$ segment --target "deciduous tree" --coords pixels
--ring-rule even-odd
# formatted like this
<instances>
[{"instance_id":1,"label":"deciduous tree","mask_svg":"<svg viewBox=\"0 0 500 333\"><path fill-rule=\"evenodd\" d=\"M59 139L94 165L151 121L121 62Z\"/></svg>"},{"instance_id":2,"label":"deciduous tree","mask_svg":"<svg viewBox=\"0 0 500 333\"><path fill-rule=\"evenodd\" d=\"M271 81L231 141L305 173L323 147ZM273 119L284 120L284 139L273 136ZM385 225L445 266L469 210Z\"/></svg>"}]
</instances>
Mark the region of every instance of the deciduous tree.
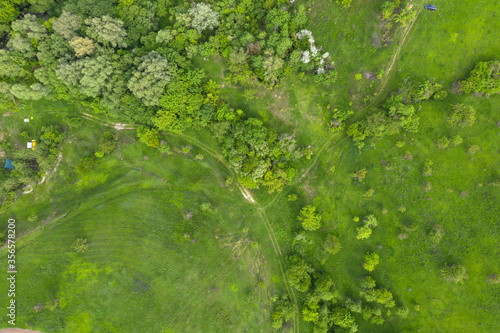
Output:
<instances>
[{"instance_id":1,"label":"deciduous tree","mask_svg":"<svg viewBox=\"0 0 500 333\"><path fill-rule=\"evenodd\" d=\"M137 98L141 99L146 106L159 105L161 96L166 85L170 82L169 67L168 61L155 51L153 51L141 58L141 63L133 74L132 78L128 81L128 87Z\"/></svg>"},{"instance_id":2,"label":"deciduous tree","mask_svg":"<svg viewBox=\"0 0 500 333\"><path fill-rule=\"evenodd\" d=\"M127 33L123 26L124 26L124 22L119 19L115 19L109 16L110 15L106 15L101 18L93 17L95 18L88 18L84 21L88 28L87 28L86 32L89 37L106 46L118 47L123 48L127 46L124 40L126 39Z\"/></svg>"},{"instance_id":3,"label":"deciduous tree","mask_svg":"<svg viewBox=\"0 0 500 333\"><path fill-rule=\"evenodd\" d=\"M310 205L309 205L302 208L298 217L299 220L302 221L302 227L306 230L313 231L319 229L319 228L321 224L321 215L317 213L316 212L317 207Z\"/></svg>"}]
</instances>

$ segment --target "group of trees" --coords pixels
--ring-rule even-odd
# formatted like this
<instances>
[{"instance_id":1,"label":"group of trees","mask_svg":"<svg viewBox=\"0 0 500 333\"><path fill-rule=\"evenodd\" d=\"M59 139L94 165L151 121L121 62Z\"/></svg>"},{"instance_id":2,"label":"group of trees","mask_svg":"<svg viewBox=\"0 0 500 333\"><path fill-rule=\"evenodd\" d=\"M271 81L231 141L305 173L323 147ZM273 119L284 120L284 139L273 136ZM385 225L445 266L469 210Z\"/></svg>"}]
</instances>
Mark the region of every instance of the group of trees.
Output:
<instances>
[{"instance_id":1,"label":"group of trees","mask_svg":"<svg viewBox=\"0 0 500 333\"><path fill-rule=\"evenodd\" d=\"M12 0L10 16L0 9L1 28L7 33L5 48L0 49L0 95L14 102L44 98L65 100L82 104L120 120L145 125L138 130L139 139L150 146L159 147L161 131L182 132L191 127L208 129L221 144L225 155L237 173L242 184L250 188L265 186L272 192L281 190L286 182L294 177L295 171L289 164L302 156L293 135L279 134L268 128L258 119L245 117L244 111L235 110L221 101L215 83L206 79L203 70L196 68L190 60L197 53L204 55L217 54L226 59L230 73L228 80L236 83L273 85L283 76L295 69L312 72L317 66L324 66L327 57L320 54L311 35L297 36L306 23L306 9L302 6L293 6L287 1L222 1L215 4L161 1L155 2L144 0L108 2L93 0L68 0L56 9L56 3L48 0L38 10L51 10L44 16L27 13L35 7L35 0L28 7ZM315 49L314 60L306 64L300 62L303 51ZM325 80L330 83L333 73L324 72Z\"/></svg>"},{"instance_id":2,"label":"group of trees","mask_svg":"<svg viewBox=\"0 0 500 333\"><path fill-rule=\"evenodd\" d=\"M342 299L341 295L335 288L334 282L325 274L320 274L302 258L297 255L291 255L287 261L288 265L287 276L289 282L291 286L303 294L304 302L302 306L301 312L303 320L312 324L314 328L314 332L328 332L330 328L334 325L345 329L349 332L357 332L357 326L354 318L348 309L339 304ZM274 328L279 329L283 326L284 320L290 320L293 314L290 302L287 307L283 307L283 301L276 303L272 316Z\"/></svg>"},{"instance_id":3,"label":"group of trees","mask_svg":"<svg viewBox=\"0 0 500 333\"><path fill-rule=\"evenodd\" d=\"M372 233L372 229L377 226L378 226L378 222L375 216L371 214L370 214L363 219L363 226L356 229L357 233L356 237L358 240L365 239L369 238L370 237Z\"/></svg>"},{"instance_id":4,"label":"group of trees","mask_svg":"<svg viewBox=\"0 0 500 333\"><path fill-rule=\"evenodd\" d=\"M447 92L442 89L442 85L430 80L428 80L420 83L409 82L400 93L390 96L385 102L382 108L370 113L364 120L355 123L349 126L347 133L353 140L356 146L360 149L365 145L364 141L367 137L378 138L397 134L402 130L413 133L418 131L419 123L420 118L416 114L415 106L411 104L432 98L436 100L441 100L447 96Z\"/></svg>"}]
</instances>

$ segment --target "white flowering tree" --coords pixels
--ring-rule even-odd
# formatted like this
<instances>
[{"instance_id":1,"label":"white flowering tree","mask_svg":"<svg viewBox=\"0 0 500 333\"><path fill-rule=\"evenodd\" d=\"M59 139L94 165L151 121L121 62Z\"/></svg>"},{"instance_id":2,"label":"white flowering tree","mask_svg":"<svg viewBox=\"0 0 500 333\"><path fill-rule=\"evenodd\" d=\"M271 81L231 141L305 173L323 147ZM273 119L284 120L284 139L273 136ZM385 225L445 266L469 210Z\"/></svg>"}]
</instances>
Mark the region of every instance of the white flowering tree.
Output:
<instances>
[{"instance_id":1,"label":"white flowering tree","mask_svg":"<svg viewBox=\"0 0 500 333\"><path fill-rule=\"evenodd\" d=\"M300 61L305 64L308 64L312 60L318 61L319 65L316 69L316 74L321 74L325 73L325 69L324 65L326 60L329 56L329 52L326 52L320 55L321 48L314 45L315 41L311 31L307 30L308 29L304 29L295 34L299 40L305 39L303 38L308 37L309 46L309 50L303 51L301 57Z\"/></svg>"}]
</instances>

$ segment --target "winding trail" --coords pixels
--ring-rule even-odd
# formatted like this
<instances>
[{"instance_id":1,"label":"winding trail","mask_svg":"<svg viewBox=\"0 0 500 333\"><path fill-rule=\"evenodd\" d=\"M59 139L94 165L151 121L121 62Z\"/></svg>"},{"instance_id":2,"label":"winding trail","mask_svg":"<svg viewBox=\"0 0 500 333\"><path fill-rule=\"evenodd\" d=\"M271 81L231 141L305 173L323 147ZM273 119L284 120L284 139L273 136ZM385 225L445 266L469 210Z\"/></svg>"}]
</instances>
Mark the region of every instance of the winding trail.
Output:
<instances>
[{"instance_id":1,"label":"winding trail","mask_svg":"<svg viewBox=\"0 0 500 333\"><path fill-rule=\"evenodd\" d=\"M396 50L389 65L389 67L386 71L386 74L378 89L376 97L367 105L359 109L355 112L355 116L359 115L364 111L369 109L373 105L378 102L380 97L385 88L388 81L389 81L390 75L399 56L401 50L404 45L409 34L414 24L417 20L420 14L423 10L423 5L419 4L416 10L416 14L414 19L403 31L403 37ZM413 4L416 6L418 4Z\"/></svg>"}]
</instances>

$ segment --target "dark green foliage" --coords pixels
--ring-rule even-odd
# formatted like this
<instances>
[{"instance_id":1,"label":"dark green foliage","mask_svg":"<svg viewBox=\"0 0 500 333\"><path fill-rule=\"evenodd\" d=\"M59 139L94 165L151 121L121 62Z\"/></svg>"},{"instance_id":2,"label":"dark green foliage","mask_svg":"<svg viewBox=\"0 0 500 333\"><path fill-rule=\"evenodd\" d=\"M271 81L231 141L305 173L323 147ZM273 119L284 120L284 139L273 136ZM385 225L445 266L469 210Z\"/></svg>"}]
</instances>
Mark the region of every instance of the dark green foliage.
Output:
<instances>
[{"instance_id":1,"label":"dark green foliage","mask_svg":"<svg viewBox=\"0 0 500 333\"><path fill-rule=\"evenodd\" d=\"M80 161L77 165L75 171L76 169L76 172L82 175L89 173L98 163L98 161L94 156L90 156L82 159Z\"/></svg>"},{"instance_id":2,"label":"dark green foliage","mask_svg":"<svg viewBox=\"0 0 500 333\"><path fill-rule=\"evenodd\" d=\"M324 250L329 253L329 254L334 255L339 252L342 247L340 242L338 238L334 235L329 235L326 240L324 244Z\"/></svg>"},{"instance_id":3,"label":"dark green foliage","mask_svg":"<svg viewBox=\"0 0 500 333\"><path fill-rule=\"evenodd\" d=\"M463 283L466 278L467 280L468 276L468 275L465 268L461 265L454 264L450 265L447 265L441 269L441 273L444 279L451 282L459 283Z\"/></svg>"},{"instance_id":4,"label":"dark green foliage","mask_svg":"<svg viewBox=\"0 0 500 333\"><path fill-rule=\"evenodd\" d=\"M472 126L476 119L476 113L475 109L471 106L462 104L455 104L452 109L450 115L447 120L452 124L457 125L464 127Z\"/></svg>"},{"instance_id":5,"label":"dark green foliage","mask_svg":"<svg viewBox=\"0 0 500 333\"><path fill-rule=\"evenodd\" d=\"M284 323L291 320L295 314L295 310L291 301L289 300L288 295L284 294L280 299L275 301L274 310L271 316L273 322L272 326L277 330L281 329Z\"/></svg>"},{"instance_id":6,"label":"dark green foliage","mask_svg":"<svg viewBox=\"0 0 500 333\"><path fill-rule=\"evenodd\" d=\"M302 293L306 293L309 289L311 285L311 278L310 274L314 272L314 269L308 265L305 261L298 256L294 255L288 258L288 264L287 275L290 285L295 288Z\"/></svg>"},{"instance_id":7,"label":"dark green foliage","mask_svg":"<svg viewBox=\"0 0 500 333\"><path fill-rule=\"evenodd\" d=\"M64 4L63 8L67 11L74 14L79 14L85 17L101 17L105 15L116 16L116 6L117 0L105 0L107 1L99 0L67 0Z\"/></svg>"},{"instance_id":8,"label":"dark green foliage","mask_svg":"<svg viewBox=\"0 0 500 333\"><path fill-rule=\"evenodd\" d=\"M108 132L103 133L103 134L99 144L98 151L105 155L110 153L115 149L117 137L113 133L109 132Z\"/></svg>"}]
</instances>

